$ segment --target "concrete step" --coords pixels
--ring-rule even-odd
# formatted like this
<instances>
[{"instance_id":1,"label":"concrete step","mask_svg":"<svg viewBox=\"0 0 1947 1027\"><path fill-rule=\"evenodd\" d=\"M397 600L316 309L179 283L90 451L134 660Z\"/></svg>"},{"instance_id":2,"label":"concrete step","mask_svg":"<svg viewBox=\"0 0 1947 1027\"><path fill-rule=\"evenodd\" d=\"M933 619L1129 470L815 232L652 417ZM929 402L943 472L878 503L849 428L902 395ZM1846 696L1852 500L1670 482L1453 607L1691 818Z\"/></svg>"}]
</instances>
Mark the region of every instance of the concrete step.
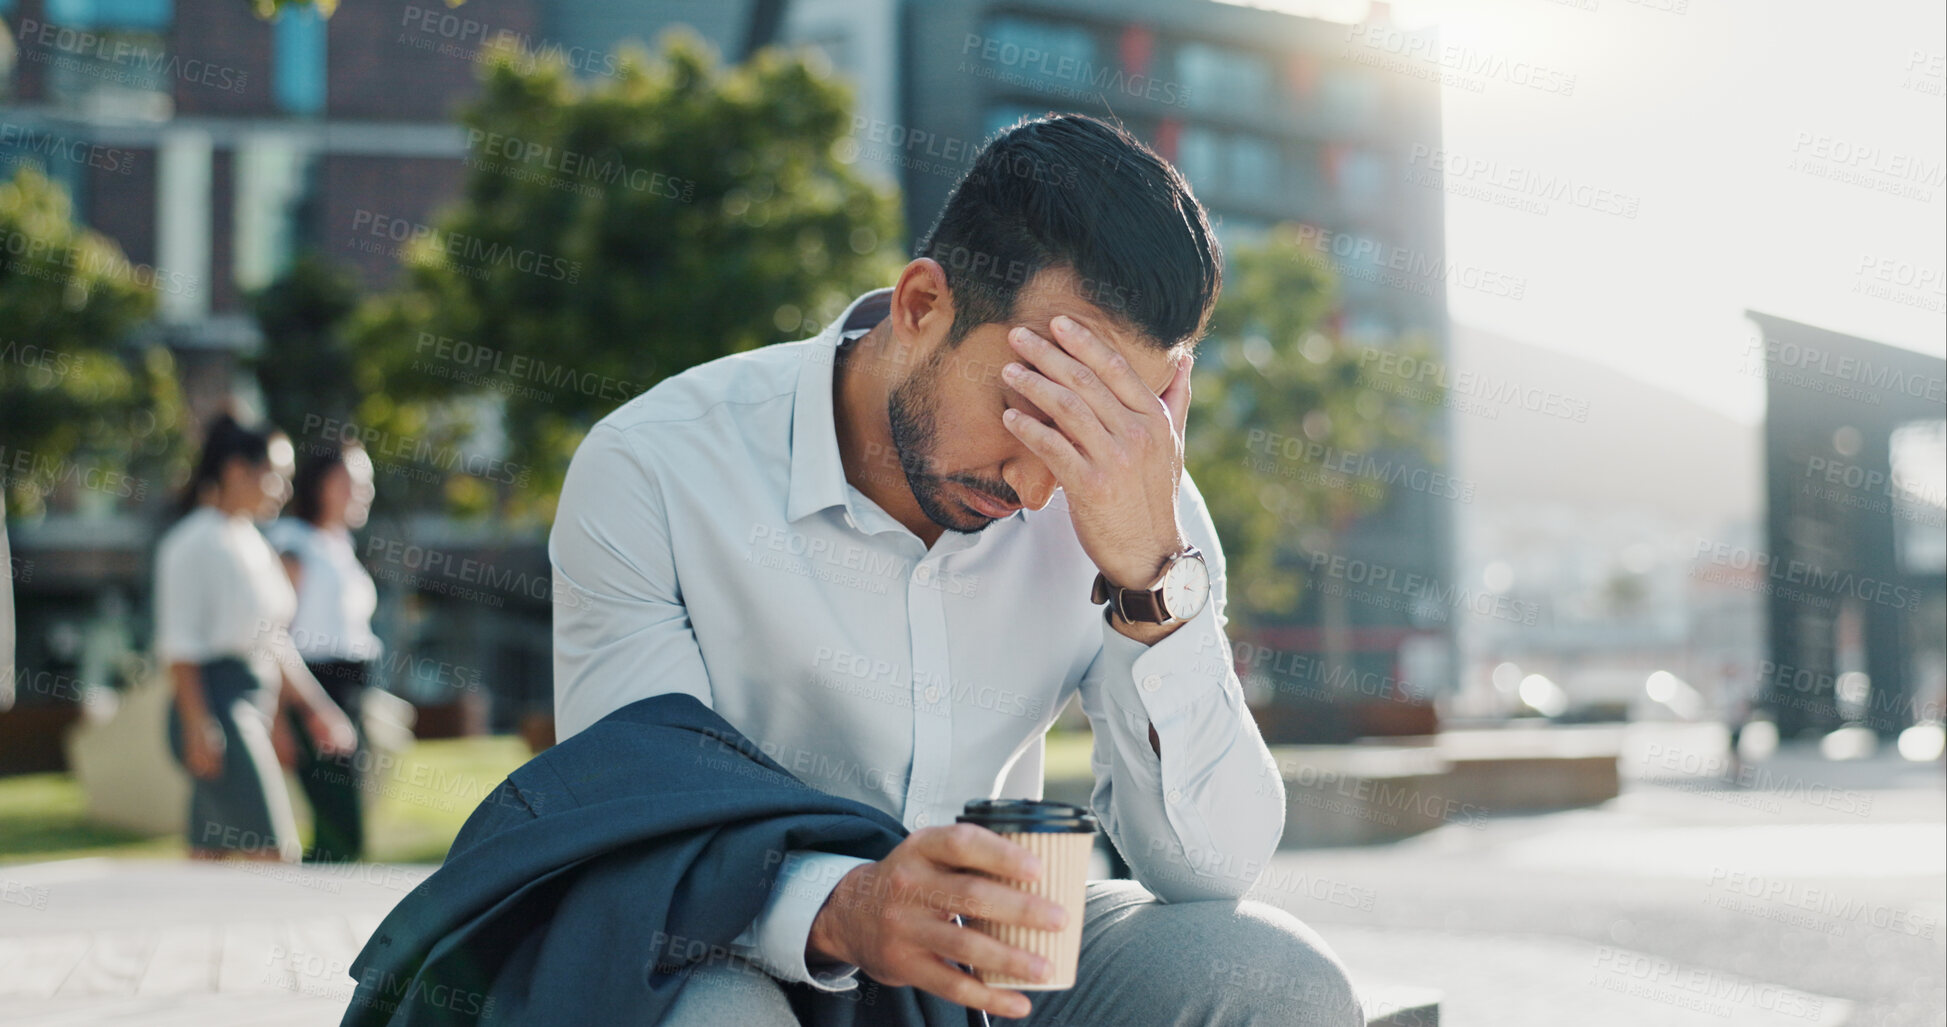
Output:
<instances>
[{"instance_id":1,"label":"concrete step","mask_svg":"<svg viewBox=\"0 0 1947 1027\"><path fill-rule=\"evenodd\" d=\"M1378 984L1359 988L1366 1027L1438 1027L1441 993L1436 989L1406 985Z\"/></svg>"},{"instance_id":2,"label":"concrete step","mask_svg":"<svg viewBox=\"0 0 1947 1027\"><path fill-rule=\"evenodd\" d=\"M1450 823L1476 826L1495 814L1566 809L1598 804L1619 795L1622 733L1617 727L1573 727L1453 731L1432 735L1369 741L1347 746L1272 746L1286 792L1287 816L1281 849L1367 844L1405 838Z\"/></svg>"}]
</instances>

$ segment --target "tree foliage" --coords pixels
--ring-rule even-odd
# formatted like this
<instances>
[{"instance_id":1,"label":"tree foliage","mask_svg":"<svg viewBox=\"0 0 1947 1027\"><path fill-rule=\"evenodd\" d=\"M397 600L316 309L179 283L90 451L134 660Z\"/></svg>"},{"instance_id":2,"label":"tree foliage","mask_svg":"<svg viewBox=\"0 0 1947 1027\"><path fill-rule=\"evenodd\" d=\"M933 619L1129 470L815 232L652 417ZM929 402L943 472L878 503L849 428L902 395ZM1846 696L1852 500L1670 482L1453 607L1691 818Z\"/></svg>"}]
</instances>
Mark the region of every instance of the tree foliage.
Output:
<instances>
[{"instance_id":1,"label":"tree foliage","mask_svg":"<svg viewBox=\"0 0 1947 1027\"><path fill-rule=\"evenodd\" d=\"M1329 547L1334 536L1359 515L1383 506L1389 493L1385 482L1343 473L1328 466L1341 454L1433 457L1430 436L1438 396L1387 389L1364 373L1363 352L1331 333L1329 321L1336 304L1336 277L1327 259L1301 244L1295 226L1281 225L1256 242L1232 247L1227 255L1224 290L1199 356L1185 457L1223 541L1239 624L1268 623L1295 611L1304 590L1303 556ZM1395 340L1404 351L1423 355L1426 346L1417 340Z\"/></svg>"},{"instance_id":2,"label":"tree foliage","mask_svg":"<svg viewBox=\"0 0 1947 1027\"><path fill-rule=\"evenodd\" d=\"M79 502L139 503L160 490L172 466L184 414L171 358L164 346L132 342L130 333L153 311L156 283L172 280L145 266L132 264L113 241L74 222L67 193L29 164L0 187L0 487L5 487L11 516L33 516L46 510L50 496L71 496Z\"/></svg>"},{"instance_id":3,"label":"tree foliage","mask_svg":"<svg viewBox=\"0 0 1947 1027\"><path fill-rule=\"evenodd\" d=\"M301 433L309 419L348 420L363 398L354 379L354 355L342 335L342 327L359 305L359 290L355 276L316 253L304 253L280 277L250 297L250 304L263 336L263 344L251 362L264 393L270 422L292 433Z\"/></svg>"},{"instance_id":4,"label":"tree foliage","mask_svg":"<svg viewBox=\"0 0 1947 1027\"><path fill-rule=\"evenodd\" d=\"M416 439L477 429L482 396L497 413L509 463L532 471L530 483L500 494L502 512L548 514L568 457L592 422L664 377L728 353L810 335L857 293L882 283L898 263L897 199L833 156L850 123L849 91L796 56L767 48L742 65L724 67L693 34L671 33L658 56L629 46L613 79L578 84L560 63L503 52L485 64L483 93L461 116L470 147L463 199L407 245L405 284L362 311L354 336L361 385L371 396L360 413L363 423ZM465 507L482 482L450 479L447 497Z\"/></svg>"}]
</instances>

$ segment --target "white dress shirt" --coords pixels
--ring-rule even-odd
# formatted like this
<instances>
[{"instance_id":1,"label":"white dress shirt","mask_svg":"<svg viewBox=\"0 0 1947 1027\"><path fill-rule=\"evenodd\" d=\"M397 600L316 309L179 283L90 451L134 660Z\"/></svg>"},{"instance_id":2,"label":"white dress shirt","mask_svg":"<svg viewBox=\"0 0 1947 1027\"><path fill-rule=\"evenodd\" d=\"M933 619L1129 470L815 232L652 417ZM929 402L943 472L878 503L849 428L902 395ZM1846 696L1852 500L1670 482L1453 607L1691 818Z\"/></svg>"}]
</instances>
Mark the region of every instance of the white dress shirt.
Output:
<instances>
[{"instance_id":1,"label":"white dress shirt","mask_svg":"<svg viewBox=\"0 0 1947 1027\"><path fill-rule=\"evenodd\" d=\"M282 680L272 645L293 614L296 594L277 554L250 516L225 514L213 506L200 505L167 530L158 544L155 601L155 652L160 663L201 663L228 656L244 659L267 688Z\"/></svg>"},{"instance_id":2,"label":"white dress shirt","mask_svg":"<svg viewBox=\"0 0 1947 1027\"><path fill-rule=\"evenodd\" d=\"M861 334L884 316L890 289L863 294L817 337L724 356L666 379L599 421L579 448L567 473L548 547L553 571L556 734L565 739L633 700L674 691L696 696L808 785L880 808L912 830L952 822L970 798L1042 796L1044 732L1076 692L1094 729L1092 808L1139 881L1165 901L1240 897L1256 879L1283 833L1284 788L1246 706L1226 638L1224 558L1203 500L1187 473L1179 486L1180 524L1210 565L1212 594L1203 611L1152 647L1119 634L1087 598L1097 569L1078 542L1060 492L1042 511L1018 510L975 534L945 530L931 548L845 479L834 423L832 358L841 337ZM851 965L807 968L804 951L811 923L839 878L862 860L800 851L787 857L765 908L737 947L774 976L838 991L856 986ZM1147 738L1152 724L1161 740L1160 760Z\"/></svg>"},{"instance_id":3,"label":"white dress shirt","mask_svg":"<svg viewBox=\"0 0 1947 1027\"><path fill-rule=\"evenodd\" d=\"M358 560L350 531L340 527L326 531L298 517L286 517L272 523L264 533L279 552L298 559L301 571L297 585L297 611L291 625L292 642L305 661L369 661L379 657L382 645L370 628L377 605L377 589L370 575Z\"/></svg>"}]
</instances>

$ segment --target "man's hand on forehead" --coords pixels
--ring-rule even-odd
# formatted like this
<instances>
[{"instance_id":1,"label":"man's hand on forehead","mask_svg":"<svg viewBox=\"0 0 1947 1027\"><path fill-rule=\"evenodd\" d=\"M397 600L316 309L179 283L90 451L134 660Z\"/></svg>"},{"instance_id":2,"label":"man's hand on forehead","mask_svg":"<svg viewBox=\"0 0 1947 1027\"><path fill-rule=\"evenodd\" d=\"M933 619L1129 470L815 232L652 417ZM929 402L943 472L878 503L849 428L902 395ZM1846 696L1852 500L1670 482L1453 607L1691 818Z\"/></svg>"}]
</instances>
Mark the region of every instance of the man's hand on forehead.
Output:
<instances>
[{"instance_id":1,"label":"man's hand on forehead","mask_svg":"<svg viewBox=\"0 0 1947 1027\"><path fill-rule=\"evenodd\" d=\"M1004 367L1002 380L1054 420L1052 427L1011 408L1003 414L1004 425L1049 467L1067 495L1079 542L1112 584L1132 587L1148 583L1167 557L1181 548L1184 538L1176 519L1175 494L1181 471L1184 420L1189 405L1190 353L1183 352L1174 363L1159 360L1169 377L1153 388L1117 348L1073 317L1059 314L1050 319L1048 336L1023 326L1009 329L1008 341L1019 360Z\"/></svg>"}]
</instances>

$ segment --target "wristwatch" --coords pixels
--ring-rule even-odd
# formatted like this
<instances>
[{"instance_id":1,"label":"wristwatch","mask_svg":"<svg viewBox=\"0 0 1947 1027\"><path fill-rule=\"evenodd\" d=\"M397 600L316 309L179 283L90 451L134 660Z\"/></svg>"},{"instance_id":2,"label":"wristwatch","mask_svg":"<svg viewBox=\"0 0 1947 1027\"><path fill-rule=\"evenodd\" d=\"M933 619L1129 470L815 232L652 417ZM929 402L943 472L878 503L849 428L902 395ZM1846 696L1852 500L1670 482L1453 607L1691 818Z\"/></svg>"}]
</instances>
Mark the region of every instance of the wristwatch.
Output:
<instances>
[{"instance_id":1,"label":"wristwatch","mask_svg":"<svg viewBox=\"0 0 1947 1027\"><path fill-rule=\"evenodd\" d=\"M1171 556L1153 587L1142 589L1112 586L1101 572L1096 575L1091 594L1091 602L1097 604L1112 600L1115 612L1127 622L1159 624L1194 618L1208 601L1210 589L1208 569L1202 554L1194 544L1186 544L1182 550Z\"/></svg>"}]
</instances>

